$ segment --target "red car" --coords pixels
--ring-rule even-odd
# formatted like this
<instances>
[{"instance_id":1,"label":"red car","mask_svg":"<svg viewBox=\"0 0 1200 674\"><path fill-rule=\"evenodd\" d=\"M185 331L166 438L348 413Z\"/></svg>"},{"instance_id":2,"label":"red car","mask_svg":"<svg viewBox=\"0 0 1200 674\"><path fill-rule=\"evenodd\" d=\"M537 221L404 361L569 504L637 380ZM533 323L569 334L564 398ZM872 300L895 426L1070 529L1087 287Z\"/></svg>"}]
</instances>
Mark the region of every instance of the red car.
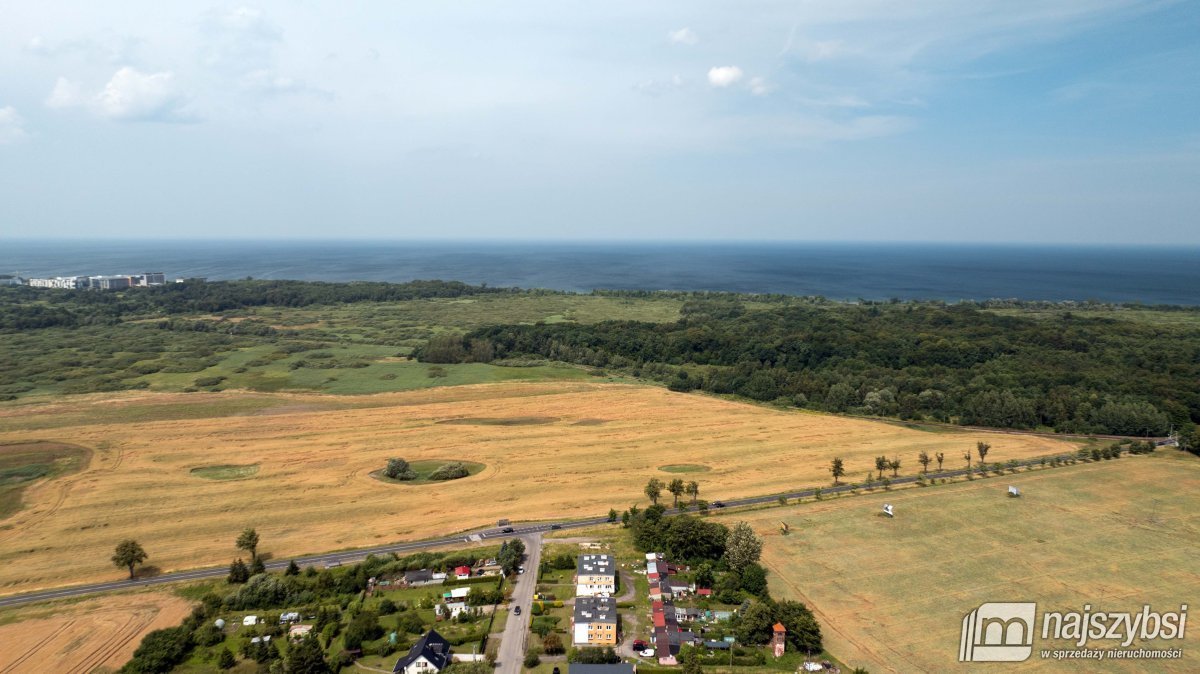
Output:
<instances>
[{"instance_id":1,"label":"red car","mask_svg":"<svg viewBox=\"0 0 1200 674\"><path fill-rule=\"evenodd\" d=\"M632 646L633 650L638 651L644 650L649 646L642 640L634 640Z\"/></svg>"}]
</instances>

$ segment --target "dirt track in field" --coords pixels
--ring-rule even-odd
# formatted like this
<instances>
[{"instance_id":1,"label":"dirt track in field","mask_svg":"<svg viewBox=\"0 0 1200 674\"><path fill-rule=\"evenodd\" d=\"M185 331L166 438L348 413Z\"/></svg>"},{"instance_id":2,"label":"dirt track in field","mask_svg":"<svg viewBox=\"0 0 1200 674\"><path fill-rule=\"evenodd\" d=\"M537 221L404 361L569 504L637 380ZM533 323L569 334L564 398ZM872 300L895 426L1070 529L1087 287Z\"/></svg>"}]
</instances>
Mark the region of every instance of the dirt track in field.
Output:
<instances>
[{"instance_id":1,"label":"dirt track in field","mask_svg":"<svg viewBox=\"0 0 1200 674\"><path fill-rule=\"evenodd\" d=\"M143 593L99 598L52 608L42 607L21 609L15 612L17 621L0 626L0 674L41 674L47 672L66 674L86 674L100 668L116 670L129 659L145 634L153 630L178 625L191 609L191 602L166 593Z\"/></svg>"}]
</instances>

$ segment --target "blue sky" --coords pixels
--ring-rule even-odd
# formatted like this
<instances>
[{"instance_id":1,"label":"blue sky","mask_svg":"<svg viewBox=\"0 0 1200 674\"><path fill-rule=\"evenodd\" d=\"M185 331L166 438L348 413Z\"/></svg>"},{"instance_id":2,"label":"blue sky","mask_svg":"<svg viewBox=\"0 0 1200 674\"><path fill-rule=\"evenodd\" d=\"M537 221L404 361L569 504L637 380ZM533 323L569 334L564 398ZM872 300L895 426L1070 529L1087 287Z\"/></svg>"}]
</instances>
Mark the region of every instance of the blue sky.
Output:
<instances>
[{"instance_id":1,"label":"blue sky","mask_svg":"<svg viewBox=\"0 0 1200 674\"><path fill-rule=\"evenodd\" d=\"M1126 0L991 0L742 2L366 2L353 4L295 0L241 5L123 1L91 3L45 0L7 8L0 29L0 237L563 239L733 239L1200 244L1200 3Z\"/></svg>"}]
</instances>

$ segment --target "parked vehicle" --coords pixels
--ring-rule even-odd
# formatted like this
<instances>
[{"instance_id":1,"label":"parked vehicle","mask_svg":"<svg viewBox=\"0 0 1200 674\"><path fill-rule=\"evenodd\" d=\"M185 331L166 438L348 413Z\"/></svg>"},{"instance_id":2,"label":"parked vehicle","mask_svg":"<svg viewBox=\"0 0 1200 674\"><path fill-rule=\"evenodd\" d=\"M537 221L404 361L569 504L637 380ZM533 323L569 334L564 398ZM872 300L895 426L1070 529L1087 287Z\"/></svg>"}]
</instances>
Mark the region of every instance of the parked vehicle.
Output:
<instances>
[{"instance_id":1,"label":"parked vehicle","mask_svg":"<svg viewBox=\"0 0 1200 674\"><path fill-rule=\"evenodd\" d=\"M723 508L727 506L721 501L714 501L711 505L715 508Z\"/></svg>"},{"instance_id":2,"label":"parked vehicle","mask_svg":"<svg viewBox=\"0 0 1200 674\"><path fill-rule=\"evenodd\" d=\"M513 533L514 529L511 527L503 527L505 528L501 529L501 533Z\"/></svg>"},{"instance_id":3,"label":"parked vehicle","mask_svg":"<svg viewBox=\"0 0 1200 674\"><path fill-rule=\"evenodd\" d=\"M514 611L513 611L515 615L521 615L521 607L518 605L514 607Z\"/></svg>"}]
</instances>

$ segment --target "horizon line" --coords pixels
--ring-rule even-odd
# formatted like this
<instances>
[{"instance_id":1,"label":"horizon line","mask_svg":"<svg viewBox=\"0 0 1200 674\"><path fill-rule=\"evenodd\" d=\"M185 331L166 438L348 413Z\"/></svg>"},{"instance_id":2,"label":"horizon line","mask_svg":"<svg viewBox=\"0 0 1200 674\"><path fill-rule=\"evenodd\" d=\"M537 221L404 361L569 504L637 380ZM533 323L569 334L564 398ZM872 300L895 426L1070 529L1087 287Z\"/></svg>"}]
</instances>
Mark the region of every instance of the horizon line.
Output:
<instances>
[{"instance_id":1,"label":"horizon line","mask_svg":"<svg viewBox=\"0 0 1200 674\"><path fill-rule=\"evenodd\" d=\"M665 246L760 245L901 246L983 247L1023 247L1117 249L1200 249L1200 242L1157 243L1137 242L1017 241L981 240L822 239L756 238L690 238L685 240L666 238L599 239L595 238L479 238L467 239L376 237L292 237L288 238L258 237L50 237L0 236L0 241L53 244L75 243L152 244L236 243L273 244L369 244L373 243L435 245L571 245L594 246L646 245Z\"/></svg>"}]
</instances>

